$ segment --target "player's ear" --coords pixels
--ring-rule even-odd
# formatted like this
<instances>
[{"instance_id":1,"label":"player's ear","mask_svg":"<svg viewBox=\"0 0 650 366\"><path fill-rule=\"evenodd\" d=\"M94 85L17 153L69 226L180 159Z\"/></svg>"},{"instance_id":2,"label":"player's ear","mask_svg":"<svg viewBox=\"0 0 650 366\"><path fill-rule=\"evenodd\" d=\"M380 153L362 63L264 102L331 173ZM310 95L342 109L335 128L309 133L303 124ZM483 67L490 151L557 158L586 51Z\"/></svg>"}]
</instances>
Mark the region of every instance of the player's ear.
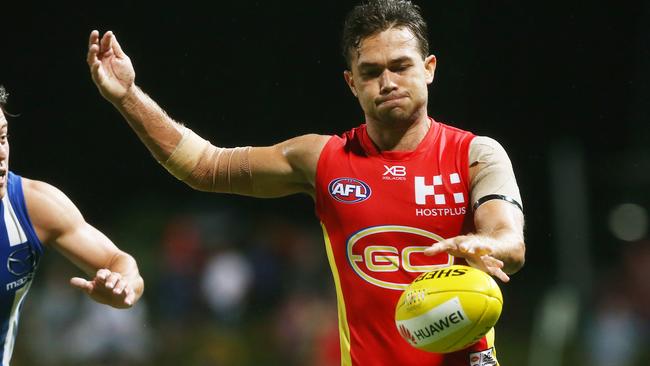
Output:
<instances>
[{"instance_id":1,"label":"player's ear","mask_svg":"<svg viewBox=\"0 0 650 366\"><path fill-rule=\"evenodd\" d=\"M344 73L344 78L346 82L351 90L354 96L357 97L357 93L353 77L352 71L348 70L345 70Z\"/></svg>"},{"instance_id":2,"label":"player's ear","mask_svg":"<svg viewBox=\"0 0 650 366\"><path fill-rule=\"evenodd\" d=\"M435 55L430 55L424 59L424 64L427 84L431 84L433 82L434 78L437 61Z\"/></svg>"}]
</instances>

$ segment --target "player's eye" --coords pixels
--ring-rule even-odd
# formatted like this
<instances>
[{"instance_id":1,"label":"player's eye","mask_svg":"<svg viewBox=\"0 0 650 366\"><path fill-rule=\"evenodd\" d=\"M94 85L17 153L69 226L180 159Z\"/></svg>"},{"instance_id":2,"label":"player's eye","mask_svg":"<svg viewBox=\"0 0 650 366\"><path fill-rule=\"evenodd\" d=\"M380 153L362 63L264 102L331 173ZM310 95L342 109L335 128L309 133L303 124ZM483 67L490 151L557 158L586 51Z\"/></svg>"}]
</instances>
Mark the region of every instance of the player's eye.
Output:
<instances>
[{"instance_id":1,"label":"player's eye","mask_svg":"<svg viewBox=\"0 0 650 366\"><path fill-rule=\"evenodd\" d=\"M370 79L378 77L381 75L382 70L378 69L365 69L367 70L363 70L361 73L362 78L366 79Z\"/></svg>"},{"instance_id":2,"label":"player's eye","mask_svg":"<svg viewBox=\"0 0 650 366\"><path fill-rule=\"evenodd\" d=\"M391 69L394 72L402 72L407 70L412 66L409 64L400 64Z\"/></svg>"}]
</instances>

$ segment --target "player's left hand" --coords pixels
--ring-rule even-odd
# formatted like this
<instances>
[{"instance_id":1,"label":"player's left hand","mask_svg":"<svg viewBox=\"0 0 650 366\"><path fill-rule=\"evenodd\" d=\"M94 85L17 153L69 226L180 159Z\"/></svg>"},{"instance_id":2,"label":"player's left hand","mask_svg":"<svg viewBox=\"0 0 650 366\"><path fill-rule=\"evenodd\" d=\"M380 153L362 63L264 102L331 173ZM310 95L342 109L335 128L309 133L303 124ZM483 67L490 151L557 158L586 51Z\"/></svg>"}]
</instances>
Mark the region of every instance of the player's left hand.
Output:
<instances>
[{"instance_id":1,"label":"player's left hand","mask_svg":"<svg viewBox=\"0 0 650 366\"><path fill-rule=\"evenodd\" d=\"M127 279L117 272L113 272L107 269L99 269L92 280L88 280L78 277L72 277L69 284L84 291L96 302L109 305L116 308L128 308L134 305L135 299L135 291Z\"/></svg>"},{"instance_id":2,"label":"player's left hand","mask_svg":"<svg viewBox=\"0 0 650 366\"><path fill-rule=\"evenodd\" d=\"M462 235L436 242L429 248L424 251L425 255L433 256L445 252L456 257L461 257L465 259L468 264L489 274L498 278L504 282L508 282L510 278L503 270L504 262L492 256L495 251L494 245L480 236L476 235Z\"/></svg>"},{"instance_id":3,"label":"player's left hand","mask_svg":"<svg viewBox=\"0 0 650 366\"><path fill-rule=\"evenodd\" d=\"M121 47L112 31L107 31L101 38L98 30L94 30L90 33L88 48L87 61L90 71L92 79L100 91L101 95L113 103L117 102L125 96L134 85L135 77L135 71L129 57L124 52Z\"/></svg>"}]
</instances>

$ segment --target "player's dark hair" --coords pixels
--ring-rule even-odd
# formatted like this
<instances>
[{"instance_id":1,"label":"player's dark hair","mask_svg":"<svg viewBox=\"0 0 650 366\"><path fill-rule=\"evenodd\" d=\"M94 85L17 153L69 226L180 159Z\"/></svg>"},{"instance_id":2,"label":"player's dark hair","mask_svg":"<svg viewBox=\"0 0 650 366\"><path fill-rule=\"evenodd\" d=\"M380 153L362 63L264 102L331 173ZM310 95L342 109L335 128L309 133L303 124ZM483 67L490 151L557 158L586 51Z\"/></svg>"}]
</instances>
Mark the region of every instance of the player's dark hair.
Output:
<instances>
[{"instance_id":1,"label":"player's dark hair","mask_svg":"<svg viewBox=\"0 0 650 366\"><path fill-rule=\"evenodd\" d=\"M8 96L8 94L5 89L4 86L0 85L0 111L1 109L4 113L5 111L5 106L7 102Z\"/></svg>"},{"instance_id":2,"label":"player's dark hair","mask_svg":"<svg viewBox=\"0 0 650 366\"><path fill-rule=\"evenodd\" d=\"M408 0L368 0L353 8L348 14L344 23L342 39L342 51L348 67L351 67L352 52L357 49L363 39L391 28L406 28L415 36L419 44L419 49L424 59L429 53L429 46L427 25L420 12L420 7L413 4Z\"/></svg>"},{"instance_id":3,"label":"player's dark hair","mask_svg":"<svg viewBox=\"0 0 650 366\"><path fill-rule=\"evenodd\" d=\"M5 105L6 106L9 94L3 85L0 85L0 111L1 111L6 115L4 116L18 117L19 115L9 113L6 109Z\"/></svg>"}]
</instances>

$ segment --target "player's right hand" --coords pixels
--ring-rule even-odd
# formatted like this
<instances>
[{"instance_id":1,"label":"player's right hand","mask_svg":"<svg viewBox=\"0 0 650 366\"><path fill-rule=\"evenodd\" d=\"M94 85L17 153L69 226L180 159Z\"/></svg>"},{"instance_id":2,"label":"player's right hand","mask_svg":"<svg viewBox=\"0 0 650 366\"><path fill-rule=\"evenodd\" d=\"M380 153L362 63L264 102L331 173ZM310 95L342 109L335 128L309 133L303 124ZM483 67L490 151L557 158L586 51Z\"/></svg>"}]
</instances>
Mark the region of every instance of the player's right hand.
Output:
<instances>
[{"instance_id":1,"label":"player's right hand","mask_svg":"<svg viewBox=\"0 0 650 366\"><path fill-rule=\"evenodd\" d=\"M470 266L481 270L499 279L504 282L509 282L510 278L503 270L504 262L494 256L496 249L492 241L484 235L479 235L471 234L469 235L462 235L438 241L425 250L424 254L430 256L445 252L455 257L460 257L465 259Z\"/></svg>"},{"instance_id":2,"label":"player's right hand","mask_svg":"<svg viewBox=\"0 0 650 366\"><path fill-rule=\"evenodd\" d=\"M100 38L99 31L93 30L90 35L88 48L87 61L92 78L99 90L102 96L113 103L120 101L129 91L133 87L135 78L135 72L129 57L123 52L115 36L112 31L108 31Z\"/></svg>"},{"instance_id":3,"label":"player's right hand","mask_svg":"<svg viewBox=\"0 0 650 366\"><path fill-rule=\"evenodd\" d=\"M117 272L113 272L105 268L97 271L95 277L89 280L79 277L74 277L70 279L70 284L75 287L86 292L93 300L99 303L108 305L117 308L131 308L137 300L135 292L131 282L128 278Z\"/></svg>"}]
</instances>

